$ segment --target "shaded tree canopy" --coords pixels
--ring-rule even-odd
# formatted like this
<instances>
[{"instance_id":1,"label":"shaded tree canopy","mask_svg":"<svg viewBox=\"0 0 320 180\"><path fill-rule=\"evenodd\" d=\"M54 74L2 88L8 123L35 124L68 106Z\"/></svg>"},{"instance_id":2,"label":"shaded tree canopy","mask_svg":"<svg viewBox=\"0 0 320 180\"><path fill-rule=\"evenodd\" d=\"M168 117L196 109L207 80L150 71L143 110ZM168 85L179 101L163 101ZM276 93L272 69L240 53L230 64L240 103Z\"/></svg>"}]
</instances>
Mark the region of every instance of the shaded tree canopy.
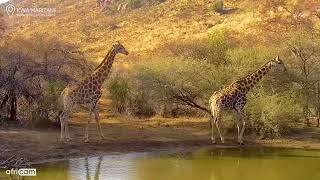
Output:
<instances>
[{"instance_id":1,"label":"shaded tree canopy","mask_svg":"<svg viewBox=\"0 0 320 180\"><path fill-rule=\"evenodd\" d=\"M57 40L59 38L47 37L40 34L29 39L23 38L8 39L0 49L0 93L1 105L5 117L7 113L10 120L15 121L20 112L24 107L28 107L28 111L38 111L41 109L46 112L41 112L37 114L44 113L47 119L50 119L49 114L51 112L57 113L58 111L59 105L57 105L60 93L64 84L67 83L77 82L80 77L87 72L88 68L85 58L79 50L73 45Z\"/></svg>"}]
</instances>

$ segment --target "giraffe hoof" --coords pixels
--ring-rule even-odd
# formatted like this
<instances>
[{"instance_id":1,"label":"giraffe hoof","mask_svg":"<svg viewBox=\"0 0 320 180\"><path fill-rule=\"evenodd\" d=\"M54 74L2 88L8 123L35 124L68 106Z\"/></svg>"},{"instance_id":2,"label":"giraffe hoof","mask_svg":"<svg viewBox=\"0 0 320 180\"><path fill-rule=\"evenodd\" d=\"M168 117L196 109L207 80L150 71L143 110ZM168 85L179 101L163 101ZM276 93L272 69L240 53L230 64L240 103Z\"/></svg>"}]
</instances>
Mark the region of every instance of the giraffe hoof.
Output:
<instances>
[{"instance_id":1,"label":"giraffe hoof","mask_svg":"<svg viewBox=\"0 0 320 180\"><path fill-rule=\"evenodd\" d=\"M89 139L85 139L84 142L87 143L89 142Z\"/></svg>"},{"instance_id":2,"label":"giraffe hoof","mask_svg":"<svg viewBox=\"0 0 320 180\"><path fill-rule=\"evenodd\" d=\"M241 146L246 145L242 142L239 142L237 143Z\"/></svg>"}]
</instances>

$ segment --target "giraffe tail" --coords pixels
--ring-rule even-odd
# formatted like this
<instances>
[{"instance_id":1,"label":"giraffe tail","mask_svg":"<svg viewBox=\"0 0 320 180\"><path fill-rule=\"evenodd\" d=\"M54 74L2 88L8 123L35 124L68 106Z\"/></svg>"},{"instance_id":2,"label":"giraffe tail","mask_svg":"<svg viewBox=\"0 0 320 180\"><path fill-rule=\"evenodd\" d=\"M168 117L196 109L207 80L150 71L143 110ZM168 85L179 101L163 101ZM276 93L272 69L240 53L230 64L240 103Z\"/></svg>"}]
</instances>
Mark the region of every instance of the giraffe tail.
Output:
<instances>
[{"instance_id":1,"label":"giraffe tail","mask_svg":"<svg viewBox=\"0 0 320 180\"><path fill-rule=\"evenodd\" d=\"M213 118L215 114L215 110L217 105L216 93L215 93L210 97L209 101L209 103L211 114L211 115Z\"/></svg>"},{"instance_id":2,"label":"giraffe tail","mask_svg":"<svg viewBox=\"0 0 320 180\"><path fill-rule=\"evenodd\" d=\"M58 114L58 118L60 116L63 111L64 107L64 97L67 92L68 88L67 87L65 88L64 89L61 93L58 99L58 104L57 102L58 106L59 112Z\"/></svg>"}]
</instances>

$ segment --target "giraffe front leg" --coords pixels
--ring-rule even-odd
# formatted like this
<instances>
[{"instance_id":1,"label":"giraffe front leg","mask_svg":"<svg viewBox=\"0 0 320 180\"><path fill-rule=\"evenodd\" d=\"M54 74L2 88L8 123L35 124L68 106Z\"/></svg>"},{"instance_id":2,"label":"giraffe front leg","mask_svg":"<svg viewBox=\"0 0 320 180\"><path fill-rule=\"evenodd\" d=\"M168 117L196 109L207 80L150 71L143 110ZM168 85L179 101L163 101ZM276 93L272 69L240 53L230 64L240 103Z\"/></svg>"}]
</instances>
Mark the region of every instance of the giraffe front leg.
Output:
<instances>
[{"instance_id":1,"label":"giraffe front leg","mask_svg":"<svg viewBox=\"0 0 320 180\"><path fill-rule=\"evenodd\" d=\"M245 125L246 123L244 119L242 119L241 123L242 121L242 126L240 134L240 138L239 143L240 145L244 145L243 140L243 136L245 129Z\"/></svg>"},{"instance_id":2,"label":"giraffe front leg","mask_svg":"<svg viewBox=\"0 0 320 180\"><path fill-rule=\"evenodd\" d=\"M92 111L90 109L89 114L89 115L86 127L85 132L85 137L84 142L89 142L89 138L88 133L90 123L92 115Z\"/></svg>"},{"instance_id":3,"label":"giraffe front leg","mask_svg":"<svg viewBox=\"0 0 320 180\"><path fill-rule=\"evenodd\" d=\"M65 125L64 123L65 127L65 138L68 143L70 140L71 140L68 127L68 121L65 121Z\"/></svg>"},{"instance_id":4,"label":"giraffe front leg","mask_svg":"<svg viewBox=\"0 0 320 180\"><path fill-rule=\"evenodd\" d=\"M236 112L237 120L237 125L236 123L237 129L237 136L238 142L240 142L240 138L241 126L241 118L238 112Z\"/></svg>"},{"instance_id":5,"label":"giraffe front leg","mask_svg":"<svg viewBox=\"0 0 320 180\"><path fill-rule=\"evenodd\" d=\"M61 128L60 137L60 141L64 142L62 141L64 141L64 137L65 125L64 126L65 122L65 113L63 110L62 112L59 116L60 123L61 127L59 128Z\"/></svg>"},{"instance_id":6,"label":"giraffe front leg","mask_svg":"<svg viewBox=\"0 0 320 180\"><path fill-rule=\"evenodd\" d=\"M102 140L105 139L105 138L102 131L100 123L99 109L97 105L94 111L95 111L95 119L98 126L98 130L100 135L100 137Z\"/></svg>"},{"instance_id":7,"label":"giraffe front leg","mask_svg":"<svg viewBox=\"0 0 320 180\"><path fill-rule=\"evenodd\" d=\"M241 121L237 120L237 134L238 140L239 142L240 134L240 122Z\"/></svg>"},{"instance_id":8,"label":"giraffe front leg","mask_svg":"<svg viewBox=\"0 0 320 180\"><path fill-rule=\"evenodd\" d=\"M240 118L238 123L238 127L240 123L241 125L241 130L239 133L240 128L239 127L238 134L238 142L240 145L244 145L243 140L243 136L245 129L245 123L246 125L245 118L245 112L244 114L243 110L239 111L238 112Z\"/></svg>"},{"instance_id":9,"label":"giraffe front leg","mask_svg":"<svg viewBox=\"0 0 320 180\"><path fill-rule=\"evenodd\" d=\"M216 144L216 139L214 135L214 118L211 118L210 122L211 130L211 140L212 144Z\"/></svg>"}]
</instances>

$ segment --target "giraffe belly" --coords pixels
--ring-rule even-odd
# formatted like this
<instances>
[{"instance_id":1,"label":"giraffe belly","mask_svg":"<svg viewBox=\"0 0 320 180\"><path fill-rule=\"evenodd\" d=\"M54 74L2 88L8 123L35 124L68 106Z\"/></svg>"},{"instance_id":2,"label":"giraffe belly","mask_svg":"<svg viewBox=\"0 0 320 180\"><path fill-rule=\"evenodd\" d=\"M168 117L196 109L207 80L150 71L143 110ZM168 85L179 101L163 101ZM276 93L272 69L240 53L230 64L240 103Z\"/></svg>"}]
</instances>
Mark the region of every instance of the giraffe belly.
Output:
<instances>
[{"instance_id":1,"label":"giraffe belly","mask_svg":"<svg viewBox=\"0 0 320 180\"><path fill-rule=\"evenodd\" d=\"M84 104L95 103L99 100L101 96L101 92L96 92L92 93L85 93L81 94L81 92L77 97L75 101L76 101L76 103L80 104Z\"/></svg>"},{"instance_id":2,"label":"giraffe belly","mask_svg":"<svg viewBox=\"0 0 320 180\"><path fill-rule=\"evenodd\" d=\"M230 99L227 99L223 101L222 99L221 105L220 105L223 110L230 110L234 109L235 105L235 102L234 101Z\"/></svg>"},{"instance_id":3,"label":"giraffe belly","mask_svg":"<svg viewBox=\"0 0 320 180\"><path fill-rule=\"evenodd\" d=\"M236 106L242 105L242 106L244 105L246 100L245 99L245 95L238 93L234 94L233 94L226 96L225 94L225 96L221 98L221 108L226 109L224 110L229 110L236 109Z\"/></svg>"}]
</instances>

